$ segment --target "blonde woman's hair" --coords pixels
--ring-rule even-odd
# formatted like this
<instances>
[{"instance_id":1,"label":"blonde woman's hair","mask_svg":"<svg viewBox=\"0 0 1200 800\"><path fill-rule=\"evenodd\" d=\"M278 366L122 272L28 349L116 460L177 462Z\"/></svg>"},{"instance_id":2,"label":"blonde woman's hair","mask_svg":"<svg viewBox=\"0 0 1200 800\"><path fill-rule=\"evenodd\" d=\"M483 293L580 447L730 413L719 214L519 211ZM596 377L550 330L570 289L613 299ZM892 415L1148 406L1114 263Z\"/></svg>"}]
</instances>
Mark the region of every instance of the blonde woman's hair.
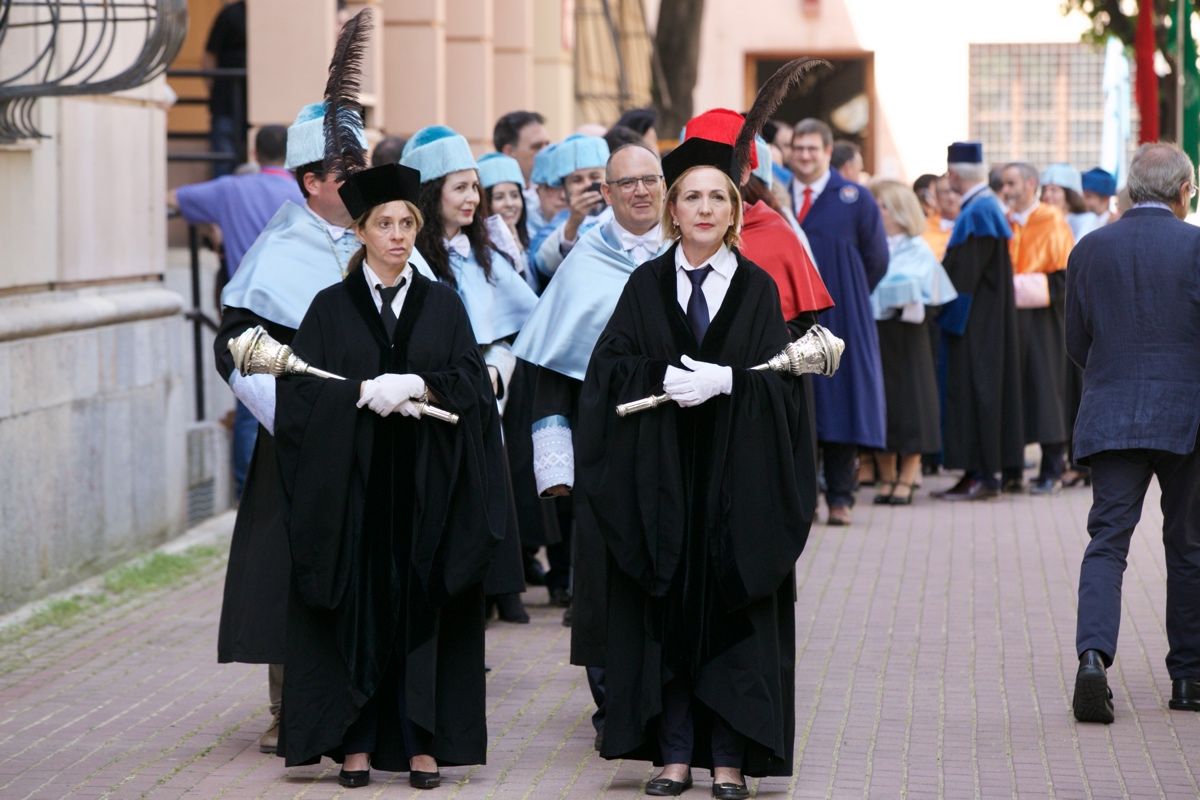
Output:
<instances>
[{"instance_id":1,"label":"blonde woman's hair","mask_svg":"<svg viewBox=\"0 0 1200 800\"><path fill-rule=\"evenodd\" d=\"M352 255L347 264L347 274L358 271L365 259L367 253L365 243ZM417 231L424 227L424 218L418 207L413 203L407 200L401 200L414 217ZM356 230L364 228L367 224L371 216L382 204L372 207L353 221L353 226ZM415 236L414 238L414 251L415 249Z\"/></svg>"},{"instance_id":2,"label":"blonde woman's hair","mask_svg":"<svg viewBox=\"0 0 1200 800\"><path fill-rule=\"evenodd\" d=\"M679 241L682 232L675 224L670 208L676 201L682 184L687 176L697 169L717 169L704 165L692 167L682 173L669 188L664 202L661 220L664 238L668 241ZM731 223L723 238L725 246L732 248L739 244L743 217L743 204L741 195L731 178L723 171L717 170L723 178L732 203L732 214Z\"/></svg>"},{"instance_id":3,"label":"blonde woman's hair","mask_svg":"<svg viewBox=\"0 0 1200 800\"><path fill-rule=\"evenodd\" d=\"M870 185L870 190L881 207L886 207L891 213L893 219L908 236L919 236L925 231L927 220L916 194L905 184L892 180L881 179L873 181Z\"/></svg>"}]
</instances>

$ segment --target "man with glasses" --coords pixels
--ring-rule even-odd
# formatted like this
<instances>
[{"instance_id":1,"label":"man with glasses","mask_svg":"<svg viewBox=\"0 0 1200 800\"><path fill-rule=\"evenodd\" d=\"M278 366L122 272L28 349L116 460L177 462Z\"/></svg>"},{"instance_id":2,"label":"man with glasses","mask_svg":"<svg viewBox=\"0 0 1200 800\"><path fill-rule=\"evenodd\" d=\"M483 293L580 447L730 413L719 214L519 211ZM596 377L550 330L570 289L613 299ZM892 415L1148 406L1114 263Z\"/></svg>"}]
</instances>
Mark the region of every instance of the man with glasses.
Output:
<instances>
[{"instance_id":1,"label":"man with glasses","mask_svg":"<svg viewBox=\"0 0 1200 800\"><path fill-rule=\"evenodd\" d=\"M611 218L585 232L564 259L513 345L514 355L538 366L533 419L534 469L538 492L544 497L573 496L576 523L573 542L571 663L587 667L589 684L598 708L593 717L598 748L603 729L604 706L605 616L606 554L590 510L573 491L575 478L572 430L577 416L579 395L590 355L615 306L630 274L641 264L656 257L665 247L660 226L664 189L659 157L644 144L632 143L619 148L608 158L601 190L611 209Z\"/></svg>"}]
</instances>

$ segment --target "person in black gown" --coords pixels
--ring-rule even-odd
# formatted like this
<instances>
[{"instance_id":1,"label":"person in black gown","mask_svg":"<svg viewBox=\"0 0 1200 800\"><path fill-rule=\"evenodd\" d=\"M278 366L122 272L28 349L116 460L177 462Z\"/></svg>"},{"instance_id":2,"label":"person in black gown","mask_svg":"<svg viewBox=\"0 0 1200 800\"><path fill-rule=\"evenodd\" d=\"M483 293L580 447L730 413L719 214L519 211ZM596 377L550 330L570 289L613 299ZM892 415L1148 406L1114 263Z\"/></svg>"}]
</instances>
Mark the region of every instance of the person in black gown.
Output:
<instances>
[{"instance_id":1,"label":"person in black gown","mask_svg":"<svg viewBox=\"0 0 1200 800\"><path fill-rule=\"evenodd\" d=\"M664 767L644 788L651 795L677 795L692 785L691 766L712 769L716 798L748 797L744 776L791 775L794 731L794 566L807 538L816 501L814 451L801 380L751 368L782 350L790 341L774 279L736 251L742 203L730 174L741 174L729 145L697 138L686 141L662 161L669 187L662 226L677 243L632 273L590 359L580 397L576 491L585 495L607 549L606 715L601 757L651 761ZM618 416L615 405L665 391L674 402L627 418Z\"/></svg>"},{"instance_id":2,"label":"person in black gown","mask_svg":"<svg viewBox=\"0 0 1200 800\"><path fill-rule=\"evenodd\" d=\"M499 417L490 379L461 300L453 290L423 277L407 262L422 220L415 204L420 180L417 170L390 164L351 174L340 190L364 247L352 258L346 279L316 295L292 342L296 353L311 364L347 378L342 380L292 376L277 381L276 447L289 505L288 526L293 562L279 753L289 766L314 763L326 755L343 762L340 784L352 788L369 784L369 766L408 773L413 787L432 788L440 782L439 766L484 763L486 746L482 583L494 550L506 530L507 499ZM422 417L425 400L460 416L457 425Z\"/></svg>"}]
</instances>

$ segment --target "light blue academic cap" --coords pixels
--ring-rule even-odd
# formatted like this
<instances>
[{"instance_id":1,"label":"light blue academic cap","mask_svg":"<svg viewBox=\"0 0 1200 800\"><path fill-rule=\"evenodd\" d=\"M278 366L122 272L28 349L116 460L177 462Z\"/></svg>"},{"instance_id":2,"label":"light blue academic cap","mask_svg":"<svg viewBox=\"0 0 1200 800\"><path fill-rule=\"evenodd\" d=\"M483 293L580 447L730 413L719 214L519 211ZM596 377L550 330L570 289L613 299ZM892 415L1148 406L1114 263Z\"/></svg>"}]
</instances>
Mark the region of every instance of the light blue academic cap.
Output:
<instances>
[{"instance_id":1,"label":"light blue academic cap","mask_svg":"<svg viewBox=\"0 0 1200 800\"><path fill-rule=\"evenodd\" d=\"M771 187L773 175L772 168L772 158L769 145L762 136L756 135L755 142L758 166L751 173L760 179L769 188Z\"/></svg>"},{"instance_id":2,"label":"light blue academic cap","mask_svg":"<svg viewBox=\"0 0 1200 800\"><path fill-rule=\"evenodd\" d=\"M325 153L324 119L326 107L324 101L305 105L300 109L294 122L288 129L286 150L285 169L291 170L314 162L323 161ZM357 134L360 143L365 150L368 144L359 118Z\"/></svg>"},{"instance_id":3,"label":"light blue academic cap","mask_svg":"<svg viewBox=\"0 0 1200 800\"><path fill-rule=\"evenodd\" d=\"M481 186L486 189L501 183L514 183L520 188L524 187L524 178L518 162L512 157L499 153L494 152L485 154L478 159L478 167Z\"/></svg>"},{"instance_id":4,"label":"light blue academic cap","mask_svg":"<svg viewBox=\"0 0 1200 800\"><path fill-rule=\"evenodd\" d=\"M1056 163L1048 166L1042 173L1040 177L1040 185L1055 185L1066 189L1070 189L1078 193L1082 193L1082 179L1080 171L1068 164L1062 163Z\"/></svg>"},{"instance_id":5,"label":"light blue academic cap","mask_svg":"<svg viewBox=\"0 0 1200 800\"><path fill-rule=\"evenodd\" d=\"M606 166L610 153L607 143L600 137L573 134L558 144L554 153L552 177L552 185L561 185L562 180L575 171L583 169L602 168Z\"/></svg>"},{"instance_id":6,"label":"light blue academic cap","mask_svg":"<svg viewBox=\"0 0 1200 800\"><path fill-rule=\"evenodd\" d=\"M455 171L478 168L467 140L446 126L434 125L419 130L407 142L402 152L400 164L420 171L422 183L430 182Z\"/></svg>"},{"instance_id":7,"label":"light blue academic cap","mask_svg":"<svg viewBox=\"0 0 1200 800\"><path fill-rule=\"evenodd\" d=\"M557 144L549 144L540 149L535 155L531 178L532 184L555 185L553 174L554 162L554 154L557 149Z\"/></svg>"}]
</instances>

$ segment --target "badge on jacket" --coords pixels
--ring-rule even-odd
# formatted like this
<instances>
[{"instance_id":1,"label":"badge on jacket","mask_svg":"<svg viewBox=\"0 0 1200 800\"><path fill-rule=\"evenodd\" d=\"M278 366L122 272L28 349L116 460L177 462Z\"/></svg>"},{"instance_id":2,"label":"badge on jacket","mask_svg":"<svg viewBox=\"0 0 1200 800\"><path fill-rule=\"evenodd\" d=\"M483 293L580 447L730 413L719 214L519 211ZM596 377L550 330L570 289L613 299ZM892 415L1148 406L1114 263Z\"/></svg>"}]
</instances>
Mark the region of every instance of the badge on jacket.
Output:
<instances>
[{"instance_id":1,"label":"badge on jacket","mask_svg":"<svg viewBox=\"0 0 1200 800\"><path fill-rule=\"evenodd\" d=\"M858 201L859 195L858 187L854 185L847 185L842 187L839 193L839 196L842 202L846 204L852 204Z\"/></svg>"}]
</instances>

